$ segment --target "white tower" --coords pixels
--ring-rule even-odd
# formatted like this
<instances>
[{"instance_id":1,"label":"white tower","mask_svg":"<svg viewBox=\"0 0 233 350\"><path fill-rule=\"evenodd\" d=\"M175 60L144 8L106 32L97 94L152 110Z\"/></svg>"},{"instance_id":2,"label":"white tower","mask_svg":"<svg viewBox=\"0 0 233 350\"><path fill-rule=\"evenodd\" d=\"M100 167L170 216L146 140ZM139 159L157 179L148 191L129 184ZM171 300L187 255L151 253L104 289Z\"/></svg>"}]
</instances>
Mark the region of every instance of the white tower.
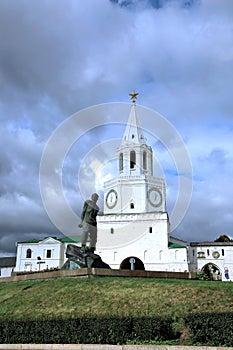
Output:
<instances>
[{"instance_id":1,"label":"white tower","mask_svg":"<svg viewBox=\"0 0 233 350\"><path fill-rule=\"evenodd\" d=\"M146 144L146 139L142 130L136 108L136 99L137 93L131 94L132 102L132 106L123 138L120 146L117 151L118 161L118 177L113 179L105 183L104 188L105 197L104 198L104 214L108 214L113 213L122 214L126 213L130 214L137 213L162 212L166 212L166 195L164 179L153 177L153 152L151 147Z\"/></svg>"},{"instance_id":2,"label":"white tower","mask_svg":"<svg viewBox=\"0 0 233 350\"><path fill-rule=\"evenodd\" d=\"M187 270L186 248L173 251L168 247L171 246L171 240L169 236L169 219L166 210L166 195L165 182L163 178L158 178L153 176L153 152L151 147L146 144L146 139L140 124L136 106L137 93L131 93L132 104L130 113L121 144L117 150L118 166L118 176L108 181L104 185L104 214L98 216L98 227L97 252L112 268L130 268L130 261L135 261L135 268L139 269L171 271L182 271ZM176 259L176 264L172 261ZM182 251L178 254L178 250Z\"/></svg>"}]
</instances>

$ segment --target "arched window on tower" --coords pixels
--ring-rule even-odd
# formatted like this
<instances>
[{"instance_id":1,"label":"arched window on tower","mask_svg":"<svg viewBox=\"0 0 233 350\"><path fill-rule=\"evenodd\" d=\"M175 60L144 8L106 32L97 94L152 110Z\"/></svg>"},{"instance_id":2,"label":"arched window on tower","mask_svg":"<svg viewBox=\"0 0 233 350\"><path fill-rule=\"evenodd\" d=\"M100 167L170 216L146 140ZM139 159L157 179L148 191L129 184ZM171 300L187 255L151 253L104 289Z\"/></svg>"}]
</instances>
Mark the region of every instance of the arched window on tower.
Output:
<instances>
[{"instance_id":1,"label":"arched window on tower","mask_svg":"<svg viewBox=\"0 0 233 350\"><path fill-rule=\"evenodd\" d=\"M26 258L31 258L32 254L32 250L31 249L27 249L26 254Z\"/></svg>"},{"instance_id":2,"label":"arched window on tower","mask_svg":"<svg viewBox=\"0 0 233 350\"><path fill-rule=\"evenodd\" d=\"M135 168L136 160L136 155L135 151L131 151L130 154L130 169L134 169Z\"/></svg>"},{"instance_id":3,"label":"arched window on tower","mask_svg":"<svg viewBox=\"0 0 233 350\"><path fill-rule=\"evenodd\" d=\"M120 153L119 158L119 170L120 172L123 171L123 153Z\"/></svg>"},{"instance_id":4,"label":"arched window on tower","mask_svg":"<svg viewBox=\"0 0 233 350\"><path fill-rule=\"evenodd\" d=\"M143 153L143 170L147 170L147 153L145 150Z\"/></svg>"}]
</instances>

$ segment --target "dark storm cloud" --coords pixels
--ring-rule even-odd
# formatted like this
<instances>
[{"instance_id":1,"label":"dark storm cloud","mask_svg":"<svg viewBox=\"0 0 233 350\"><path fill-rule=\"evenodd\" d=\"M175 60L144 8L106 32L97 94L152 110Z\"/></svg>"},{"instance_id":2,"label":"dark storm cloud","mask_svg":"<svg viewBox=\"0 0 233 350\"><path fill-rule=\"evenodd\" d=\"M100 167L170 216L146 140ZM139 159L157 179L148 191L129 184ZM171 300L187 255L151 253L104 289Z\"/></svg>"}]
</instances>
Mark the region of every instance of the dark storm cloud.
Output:
<instances>
[{"instance_id":1,"label":"dark storm cloud","mask_svg":"<svg viewBox=\"0 0 233 350\"><path fill-rule=\"evenodd\" d=\"M159 111L173 123L185 141L193 164L194 176L193 196L190 208L177 232L182 238L190 240L203 236L214 238L217 233L225 233L233 236L231 220L233 192L230 185L233 171L232 119L233 107L232 97L233 79L233 2L229 0L190 0L110 1L42 0L38 1L24 0L1 0L0 5L0 77L1 81L0 96L1 139L2 143L0 155L0 226L1 230L0 251L13 252L13 242L57 232L51 223L42 204L39 189L39 166L43 148L56 127L72 114L89 105L115 101L128 101L128 93L135 88L140 92L138 103ZM78 149L74 147L67 156L64 169L65 191L76 213L82 204L77 197L77 172L81 161L94 145L115 137L114 129L101 129L94 137L91 133L84 135ZM175 197L174 170L163 156L169 183L168 203L172 203ZM86 118L81 118L77 127L85 132ZM98 160L102 161L107 154L106 150ZM216 220L219 215L225 220ZM142 125L144 117L140 115ZM170 146L175 147L171 139ZM106 120L112 121L110 115Z\"/></svg>"}]
</instances>

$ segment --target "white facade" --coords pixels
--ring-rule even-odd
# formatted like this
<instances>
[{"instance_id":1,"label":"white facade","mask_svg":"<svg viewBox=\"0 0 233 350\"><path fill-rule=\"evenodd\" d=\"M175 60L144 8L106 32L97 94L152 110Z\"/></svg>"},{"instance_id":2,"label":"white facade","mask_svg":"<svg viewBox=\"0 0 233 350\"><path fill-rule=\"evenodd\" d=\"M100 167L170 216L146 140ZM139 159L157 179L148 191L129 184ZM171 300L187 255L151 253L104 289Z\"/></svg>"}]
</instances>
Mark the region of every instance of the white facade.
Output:
<instances>
[{"instance_id":1,"label":"white facade","mask_svg":"<svg viewBox=\"0 0 233 350\"><path fill-rule=\"evenodd\" d=\"M3 257L1 258L0 259L0 278L9 277L10 277L12 273L15 266L16 258L14 257Z\"/></svg>"},{"instance_id":2,"label":"white facade","mask_svg":"<svg viewBox=\"0 0 233 350\"><path fill-rule=\"evenodd\" d=\"M17 253L16 266L14 270L15 272L26 271L24 272L47 270L45 269L61 268L65 261L65 252L67 244L60 239L55 238L51 237L47 237L42 240L33 240L25 242L17 242Z\"/></svg>"},{"instance_id":3,"label":"white facade","mask_svg":"<svg viewBox=\"0 0 233 350\"><path fill-rule=\"evenodd\" d=\"M132 105L126 128L120 146L117 150L118 162L118 176L112 179L104 184L104 213L98 217L98 229L97 252L105 262L113 268L130 268L133 260L136 268L160 271L174 271L179 272L188 271L188 267L186 242L178 240L180 244L175 244L169 234L169 219L166 210L166 193L165 182L163 178L154 177L153 172L153 152L151 147L146 144L146 139L142 130L137 112L135 100Z\"/></svg>"},{"instance_id":4,"label":"white facade","mask_svg":"<svg viewBox=\"0 0 233 350\"><path fill-rule=\"evenodd\" d=\"M209 274L209 277L214 280L233 281L233 242L191 242L189 248L189 259L190 263L189 267L190 271L195 271L204 273Z\"/></svg>"}]
</instances>

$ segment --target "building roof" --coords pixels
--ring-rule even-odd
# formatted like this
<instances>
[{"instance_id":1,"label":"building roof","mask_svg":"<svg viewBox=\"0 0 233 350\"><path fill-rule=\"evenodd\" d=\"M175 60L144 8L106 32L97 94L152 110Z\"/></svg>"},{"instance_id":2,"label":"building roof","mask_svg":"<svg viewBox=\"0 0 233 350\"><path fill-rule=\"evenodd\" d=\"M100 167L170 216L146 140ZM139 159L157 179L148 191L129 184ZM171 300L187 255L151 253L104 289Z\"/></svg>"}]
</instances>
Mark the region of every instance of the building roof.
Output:
<instances>
[{"instance_id":1,"label":"building roof","mask_svg":"<svg viewBox=\"0 0 233 350\"><path fill-rule=\"evenodd\" d=\"M190 246L193 247L210 246L233 246L233 241L229 242L217 242L209 241L206 241L202 242L190 242Z\"/></svg>"},{"instance_id":2,"label":"building roof","mask_svg":"<svg viewBox=\"0 0 233 350\"><path fill-rule=\"evenodd\" d=\"M168 246L170 249L185 248L187 247L185 246L180 244L169 242Z\"/></svg>"},{"instance_id":3,"label":"building roof","mask_svg":"<svg viewBox=\"0 0 233 350\"><path fill-rule=\"evenodd\" d=\"M42 238L44 239L37 240L39 239L34 239L18 242L19 243L38 243L43 241L48 238L53 238L53 239L61 242L62 243L76 243L80 241L79 237L75 237L78 239L74 239L72 238L67 236L60 238L58 238L53 236L50 236L46 237Z\"/></svg>"},{"instance_id":4,"label":"building roof","mask_svg":"<svg viewBox=\"0 0 233 350\"><path fill-rule=\"evenodd\" d=\"M30 240L19 242L17 243L38 243L42 240L32 239Z\"/></svg>"},{"instance_id":5,"label":"building roof","mask_svg":"<svg viewBox=\"0 0 233 350\"><path fill-rule=\"evenodd\" d=\"M65 237L59 239L57 239L63 243L75 243L80 241L80 237L78 236L74 239L70 237L65 236Z\"/></svg>"},{"instance_id":6,"label":"building roof","mask_svg":"<svg viewBox=\"0 0 233 350\"><path fill-rule=\"evenodd\" d=\"M9 267L15 267L16 263L16 257L3 257L1 258L0 259L0 268Z\"/></svg>"}]
</instances>

